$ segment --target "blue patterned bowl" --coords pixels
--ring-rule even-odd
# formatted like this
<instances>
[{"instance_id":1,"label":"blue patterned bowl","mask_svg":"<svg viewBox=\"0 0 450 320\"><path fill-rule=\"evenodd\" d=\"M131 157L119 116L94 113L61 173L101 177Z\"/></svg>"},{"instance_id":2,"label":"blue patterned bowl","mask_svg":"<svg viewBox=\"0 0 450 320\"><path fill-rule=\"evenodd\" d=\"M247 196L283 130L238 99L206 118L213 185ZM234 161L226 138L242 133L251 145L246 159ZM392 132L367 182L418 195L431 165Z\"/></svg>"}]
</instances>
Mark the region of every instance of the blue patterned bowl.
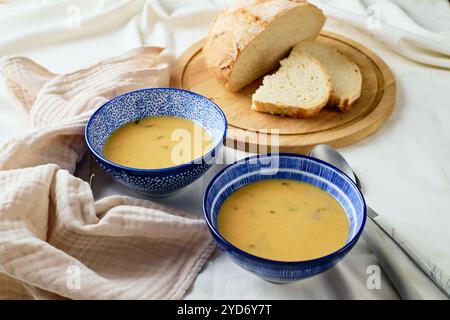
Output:
<instances>
[{"instance_id":1,"label":"blue patterned bowl","mask_svg":"<svg viewBox=\"0 0 450 320\"><path fill-rule=\"evenodd\" d=\"M331 268L351 250L361 235L366 219L366 208L364 198L355 184L343 172L329 164L314 158L294 154L282 153L281 154L261 155L244 159L225 168L215 176L206 189L203 204L204 215L211 234L221 249L230 256L233 261L245 269L268 281L279 283L286 283L310 277ZM261 258L243 251L234 246L221 236L217 228L217 219L220 206L229 195L238 188L256 181L276 178L291 179L312 184L324 190L334 197L343 207L348 217L350 226L350 234L347 242L341 249L326 256L311 260L287 262L277 261Z\"/></svg>"},{"instance_id":2,"label":"blue patterned bowl","mask_svg":"<svg viewBox=\"0 0 450 320\"><path fill-rule=\"evenodd\" d=\"M218 150L222 145L226 136L227 124L225 115L217 105L208 99L198 94L188 91L171 88L149 88L126 93L109 101L99 108L91 117L86 127L85 134L87 145L93 156L102 168L117 181L135 190L149 194L158 195L166 195L174 192L188 185L200 177L211 167ZM208 131L212 138L214 147L200 158L188 163L161 169L139 169L127 167L113 163L103 157L103 148L110 135L117 129L127 123L141 119L149 116L176 116L195 121Z\"/></svg>"}]
</instances>

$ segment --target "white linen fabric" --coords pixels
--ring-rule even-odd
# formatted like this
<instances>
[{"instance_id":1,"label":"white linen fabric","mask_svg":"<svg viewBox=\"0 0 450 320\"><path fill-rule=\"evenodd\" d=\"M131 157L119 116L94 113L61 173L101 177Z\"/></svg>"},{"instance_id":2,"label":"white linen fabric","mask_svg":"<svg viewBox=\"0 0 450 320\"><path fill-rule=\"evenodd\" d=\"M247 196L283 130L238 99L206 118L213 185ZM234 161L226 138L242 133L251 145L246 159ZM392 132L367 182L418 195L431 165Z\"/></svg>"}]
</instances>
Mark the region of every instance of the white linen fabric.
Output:
<instances>
[{"instance_id":1,"label":"white linen fabric","mask_svg":"<svg viewBox=\"0 0 450 320\"><path fill-rule=\"evenodd\" d=\"M445 0L366 1L340 0L326 1L315 1L329 17L325 29L341 34L365 45L382 57L394 72L398 85L398 96L394 112L380 130L368 138L340 150L351 163L362 180L367 202L411 243L446 270L450 271L450 256L448 252L450 217L446 212L450 206L450 169L447 162L450 157L450 128L447 124L450 120L448 97L450 90L450 73L448 69L449 3ZM103 1L81 0L76 2L64 1L7 2L0 4L0 55L23 54L58 72L68 72L92 62L145 44L165 46L164 58L170 63L196 41L205 36L209 22L229 1L207 1L165 0L137 1L115 0ZM322 275L300 282L284 286L267 283L240 269L217 250L194 284L187 298L265 298L269 299L334 298L397 298L397 294L381 272L381 289L368 286L371 266L378 264L363 239L338 266ZM17 117L6 94L0 86L0 141L5 141L27 131L25 120ZM159 201L201 215L201 197L205 186L219 165L190 188L173 198ZM113 194L137 195L114 182L95 167L96 176L93 183L94 193L98 199ZM377 20L371 19L377 12L381 14L380 29L368 29L366 25L378 27ZM370 21L363 20L369 15Z\"/></svg>"},{"instance_id":2,"label":"white linen fabric","mask_svg":"<svg viewBox=\"0 0 450 320\"><path fill-rule=\"evenodd\" d=\"M334 1L319 0L310 1L322 8L327 16L352 25L374 36L378 41L383 43L401 55L418 62L444 68L450 69L450 5L448 1L442 0L425 1L413 0L341 0Z\"/></svg>"}]
</instances>

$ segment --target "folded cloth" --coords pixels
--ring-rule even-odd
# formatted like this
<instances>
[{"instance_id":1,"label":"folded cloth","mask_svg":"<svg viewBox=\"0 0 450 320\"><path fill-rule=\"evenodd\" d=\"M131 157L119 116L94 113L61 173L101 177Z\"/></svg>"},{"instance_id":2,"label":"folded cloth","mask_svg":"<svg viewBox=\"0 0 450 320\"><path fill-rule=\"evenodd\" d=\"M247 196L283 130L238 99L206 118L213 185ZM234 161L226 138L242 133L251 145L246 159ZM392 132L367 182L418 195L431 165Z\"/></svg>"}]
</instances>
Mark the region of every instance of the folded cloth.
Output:
<instances>
[{"instance_id":1,"label":"folded cloth","mask_svg":"<svg viewBox=\"0 0 450 320\"><path fill-rule=\"evenodd\" d=\"M19 299L31 298L40 299L66 298L77 299L173 299L182 298L214 248L203 221L186 213L148 201L120 196L106 197L95 202L89 184L73 175L77 165L85 152L84 127L91 113L108 99L131 90L167 85L168 66L159 59L162 48L144 47L69 74L57 75L24 57L8 57L0 61L0 74L19 109L29 116L33 131L0 147L0 298Z\"/></svg>"},{"instance_id":2,"label":"folded cloth","mask_svg":"<svg viewBox=\"0 0 450 320\"><path fill-rule=\"evenodd\" d=\"M450 69L450 25L448 17L450 13L450 5L448 0L334 0L309 0L324 11L325 15L329 18L344 22L370 34L396 52L414 61L438 67ZM433 21L425 17L432 17L437 21ZM440 15L441 19L435 19Z\"/></svg>"}]
</instances>

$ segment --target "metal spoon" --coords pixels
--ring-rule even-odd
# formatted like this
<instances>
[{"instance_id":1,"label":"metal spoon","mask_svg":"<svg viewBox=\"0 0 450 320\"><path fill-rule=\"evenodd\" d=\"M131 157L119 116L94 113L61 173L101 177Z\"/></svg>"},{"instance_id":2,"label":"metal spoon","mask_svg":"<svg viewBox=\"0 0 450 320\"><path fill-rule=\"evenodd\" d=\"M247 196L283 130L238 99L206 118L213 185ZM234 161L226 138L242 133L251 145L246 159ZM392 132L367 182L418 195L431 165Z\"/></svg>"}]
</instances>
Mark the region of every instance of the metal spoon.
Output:
<instances>
[{"instance_id":1,"label":"metal spoon","mask_svg":"<svg viewBox=\"0 0 450 320\"><path fill-rule=\"evenodd\" d=\"M445 299L450 298L450 277L439 267L413 247L380 217L374 210L367 206L367 214L369 218L366 223L364 235L367 242L378 259L383 269L394 285L401 297L405 299ZM313 148L309 155L316 158L320 159L333 165L342 171L353 180L360 190L361 184L358 178L346 160L338 151L327 145L321 144Z\"/></svg>"}]
</instances>

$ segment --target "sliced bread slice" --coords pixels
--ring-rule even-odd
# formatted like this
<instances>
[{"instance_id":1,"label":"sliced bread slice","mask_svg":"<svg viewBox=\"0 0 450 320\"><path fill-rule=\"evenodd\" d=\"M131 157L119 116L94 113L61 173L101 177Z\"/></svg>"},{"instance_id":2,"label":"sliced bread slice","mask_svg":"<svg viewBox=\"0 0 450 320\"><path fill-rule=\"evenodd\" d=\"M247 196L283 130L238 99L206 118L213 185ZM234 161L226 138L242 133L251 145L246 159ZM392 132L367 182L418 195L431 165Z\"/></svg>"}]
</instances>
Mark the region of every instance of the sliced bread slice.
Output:
<instances>
[{"instance_id":1,"label":"sliced bread slice","mask_svg":"<svg viewBox=\"0 0 450 320\"><path fill-rule=\"evenodd\" d=\"M336 49L328 45L321 41L317 40L318 41L308 41L297 44L293 50L295 52L302 52L311 55L322 63L325 67L330 75L332 90L330 99L328 103L330 105L339 107L342 112L350 110L351 106L361 95L362 79L361 73L359 68L355 63L351 61L343 54Z\"/></svg>"},{"instance_id":2,"label":"sliced bread slice","mask_svg":"<svg viewBox=\"0 0 450 320\"><path fill-rule=\"evenodd\" d=\"M330 77L322 64L310 55L297 51L291 53L288 58L284 59L280 62L281 66L277 72L264 78L263 83L254 94L252 98L253 103L252 108L256 111L289 116L296 118L305 118L315 116L327 103L330 97L331 89Z\"/></svg>"}]
</instances>

